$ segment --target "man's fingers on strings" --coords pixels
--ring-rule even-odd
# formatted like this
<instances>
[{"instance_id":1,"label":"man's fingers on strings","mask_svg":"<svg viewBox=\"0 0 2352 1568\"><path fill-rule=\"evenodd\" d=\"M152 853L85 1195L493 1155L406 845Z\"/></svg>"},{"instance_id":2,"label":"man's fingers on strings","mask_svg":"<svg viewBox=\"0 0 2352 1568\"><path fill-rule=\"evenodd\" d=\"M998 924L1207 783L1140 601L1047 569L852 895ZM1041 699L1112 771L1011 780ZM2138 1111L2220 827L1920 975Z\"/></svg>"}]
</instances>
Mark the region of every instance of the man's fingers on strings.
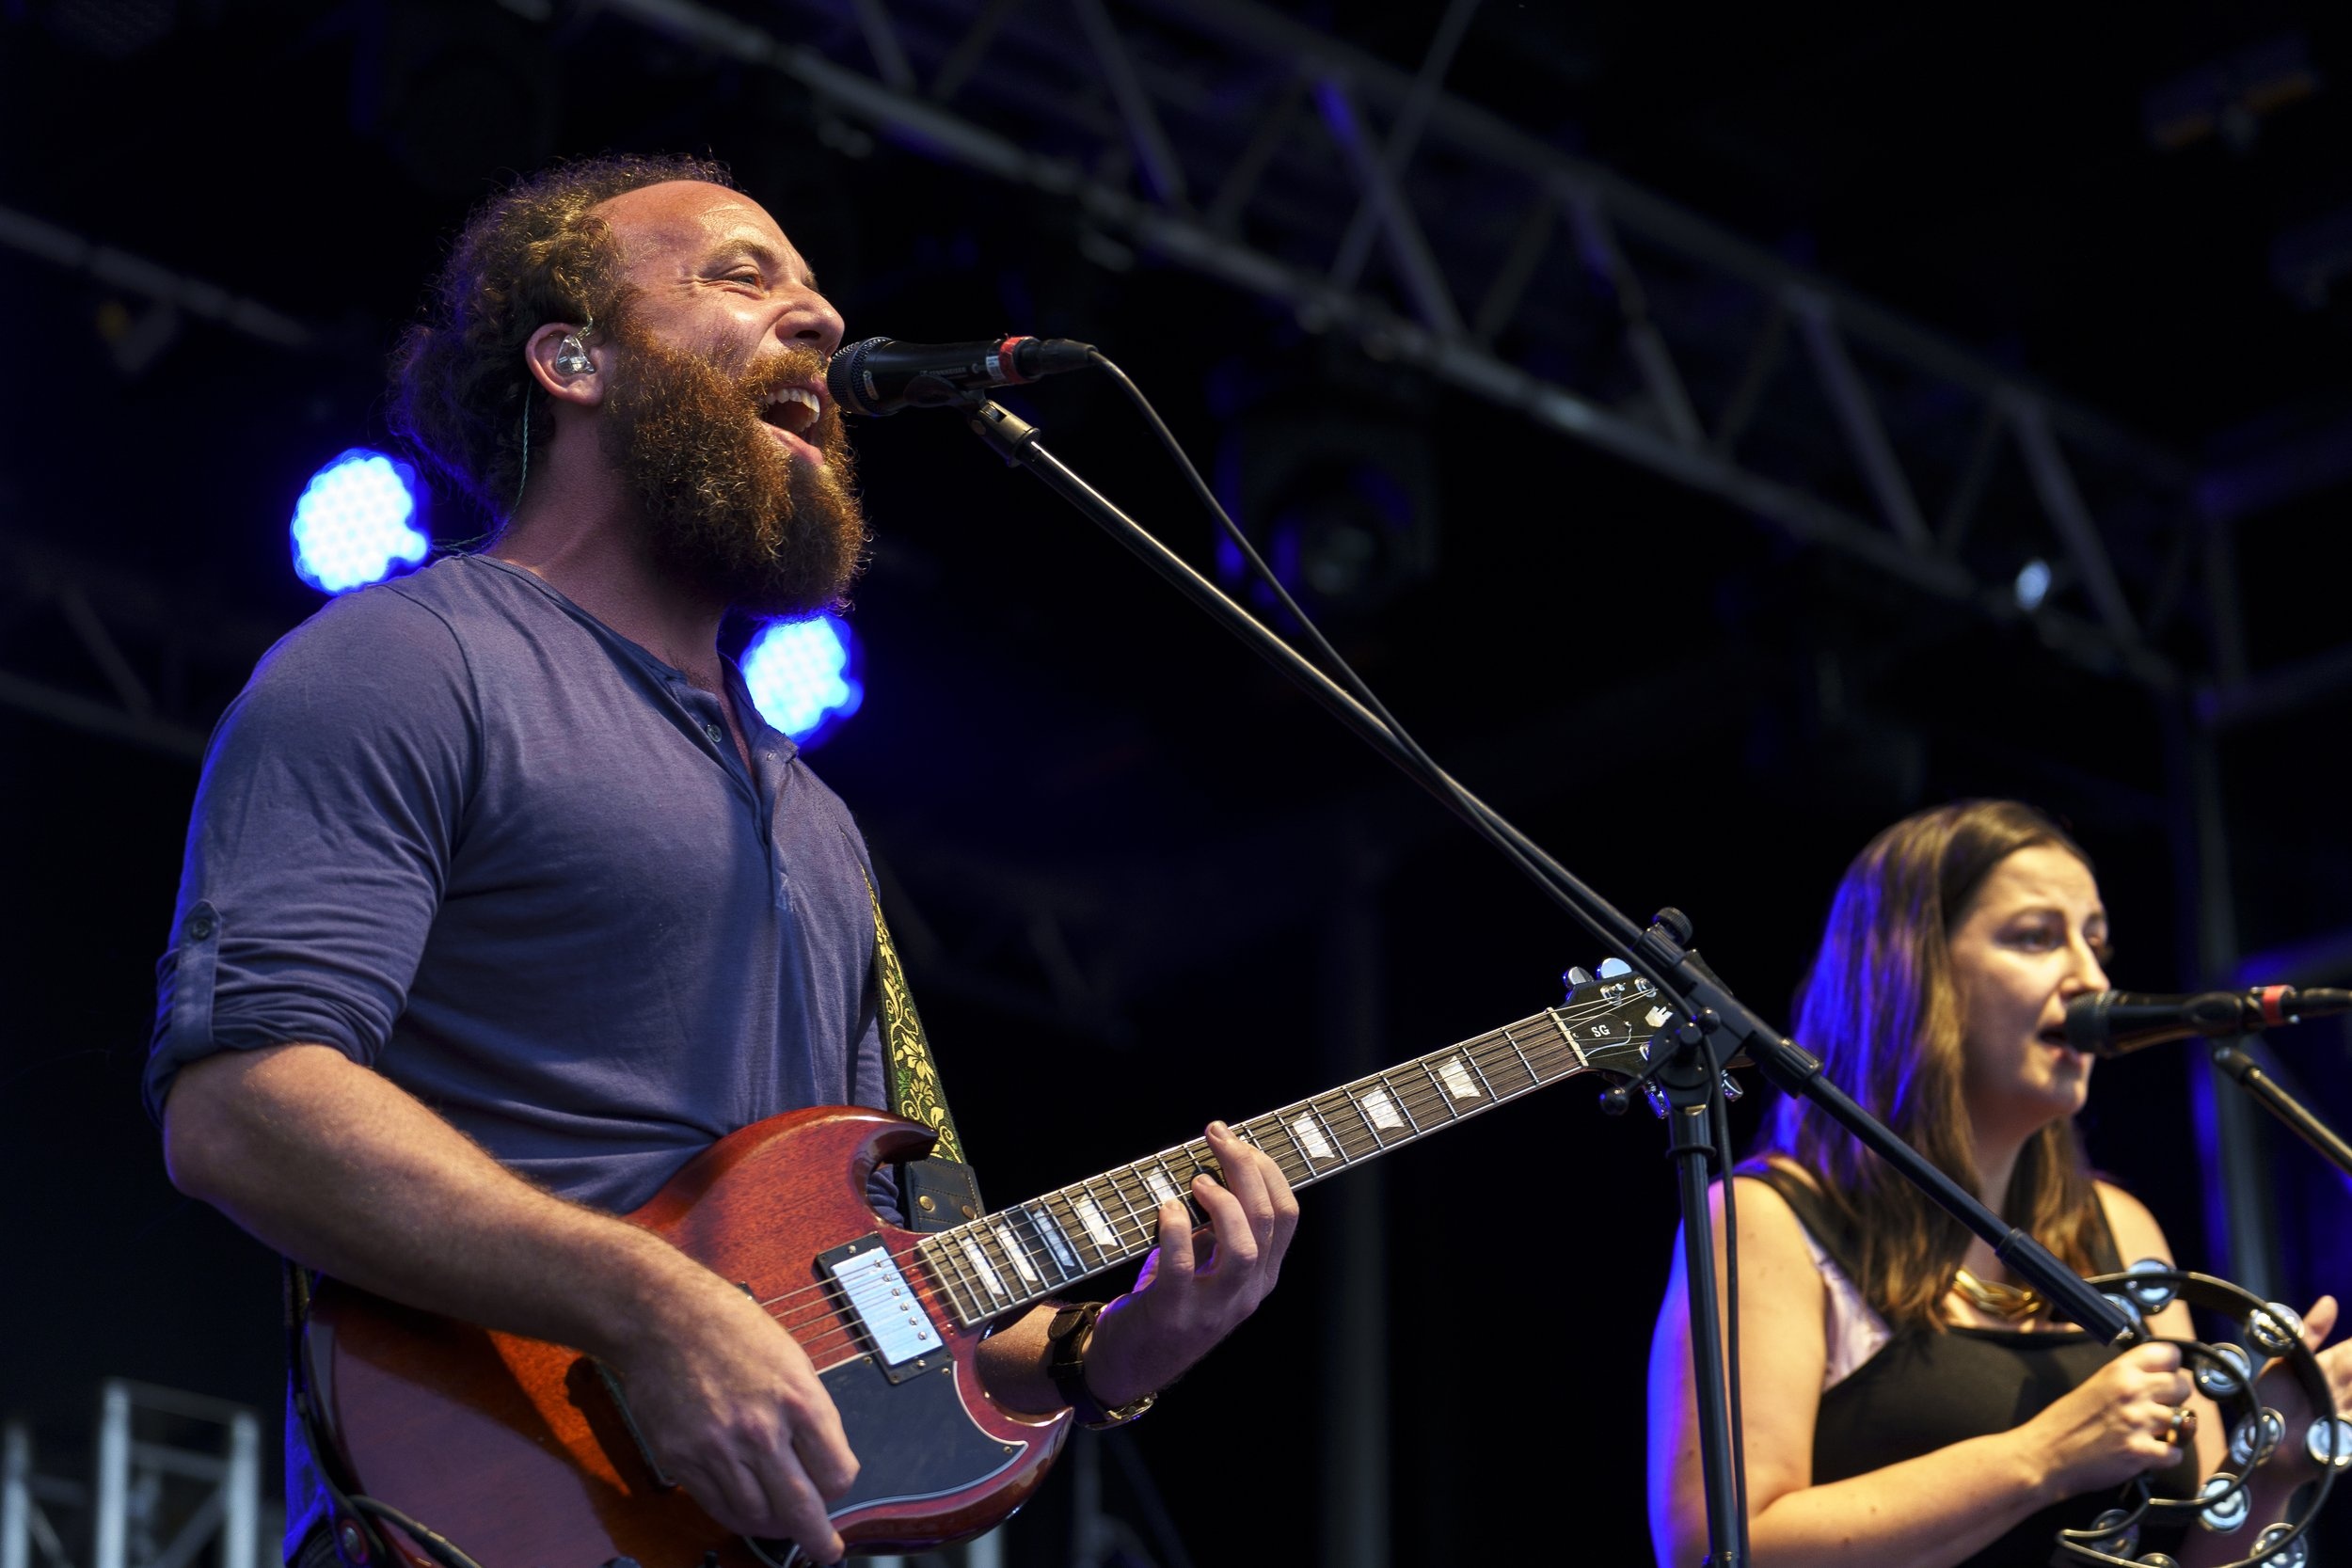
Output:
<instances>
[{"instance_id":1,"label":"man's fingers on strings","mask_svg":"<svg viewBox=\"0 0 2352 1568\"><path fill-rule=\"evenodd\" d=\"M1238 1198L1232 1192L1211 1181L1196 1180L1194 1194L1209 1214L1216 1241L1208 1268L1200 1272L1205 1275L1218 1274L1229 1259L1247 1266L1257 1257L1257 1238L1250 1220Z\"/></svg>"},{"instance_id":2,"label":"man's fingers on strings","mask_svg":"<svg viewBox=\"0 0 2352 1568\"><path fill-rule=\"evenodd\" d=\"M788 1450L772 1457L765 1468L764 1510L780 1532L803 1546L817 1561L831 1563L845 1555L845 1545L832 1527L824 1502L803 1470L798 1455Z\"/></svg>"},{"instance_id":3,"label":"man's fingers on strings","mask_svg":"<svg viewBox=\"0 0 2352 1568\"><path fill-rule=\"evenodd\" d=\"M1266 1207L1264 1164L1271 1164L1258 1149L1233 1132L1226 1123L1214 1120L1206 1130L1207 1138L1219 1162L1223 1186L1239 1200L1246 1211L1254 1214Z\"/></svg>"},{"instance_id":4,"label":"man's fingers on strings","mask_svg":"<svg viewBox=\"0 0 2352 1568\"><path fill-rule=\"evenodd\" d=\"M1179 1279L1188 1278L1195 1273L1198 1262L1194 1231L1190 1212L1180 1200L1170 1199L1160 1204L1155 1217L1157 1228L1157 1270Z\"/></svg>"}]
</instances>

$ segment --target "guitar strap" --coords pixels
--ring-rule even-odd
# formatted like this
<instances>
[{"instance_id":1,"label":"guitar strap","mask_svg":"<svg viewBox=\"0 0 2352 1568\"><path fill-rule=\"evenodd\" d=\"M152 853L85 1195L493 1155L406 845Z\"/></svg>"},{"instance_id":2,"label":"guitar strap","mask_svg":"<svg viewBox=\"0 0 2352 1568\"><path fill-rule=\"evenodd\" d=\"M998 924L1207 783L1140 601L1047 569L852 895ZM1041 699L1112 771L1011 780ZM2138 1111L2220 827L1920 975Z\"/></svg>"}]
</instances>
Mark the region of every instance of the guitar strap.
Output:
<instances>
[{"instance_id":1,"label":"guitar strap","mask_svg":"<svg viewBox=\"0 0 2352 1568\"><path fill-rule=\"evenodd\" d=\"M892 1113L933 1130L938 1137L930 1156L900 1164L901 1205L909 1228L925 1233L941 1230L977 1217L984 1210L975 1175L962 1159L961 1144L945 1100L938 1074L871 877L867 883L876 933L873 969Z\"/></svg>"}]
</instances>

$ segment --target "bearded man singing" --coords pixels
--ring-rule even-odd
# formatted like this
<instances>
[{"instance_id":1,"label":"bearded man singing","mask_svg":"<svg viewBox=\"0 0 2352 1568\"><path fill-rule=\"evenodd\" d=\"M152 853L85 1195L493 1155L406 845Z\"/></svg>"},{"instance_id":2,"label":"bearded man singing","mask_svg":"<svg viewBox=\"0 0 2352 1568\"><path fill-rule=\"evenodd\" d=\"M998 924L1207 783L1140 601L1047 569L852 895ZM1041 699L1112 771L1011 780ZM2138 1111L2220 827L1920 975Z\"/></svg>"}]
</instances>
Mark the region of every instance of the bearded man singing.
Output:
<instances>
[{"instance_id":1,"label":"bearded man singing","mask_svg":"<svg viewBox=\"0 0 2352 1568\"><path fill-rule=\"evenodd\" d=\"M755 710L716 640L724 612L803 613L840 600L866 542L842 428L820 378L843 325L774 218L699 161L606 159L555 168L492 200L471 220L394 365L393 424L439 470L505 522L487 549L334 601L268 654L215 734L194 812L146 1085L175 1181L297 1263L416 1307L582 1350L618 1376L648 1451L723 1526L834 1559L844 1548L826 1513L858 1470L836 1414L800 1345L734 1284L624 1220L694 1154L736 1128L803 1105L883 1102L866 855L847 810ZM1298 1212L1279 1168L1219 1124L1207 1132L1227 1181L1196 1184L1211 1232L1197 1242L1182 1204L1163 1205L1156 1261L1093 1322L1078 1394L1111 1410L1168 1384L1252 1310L1274 1282ZM995 1400L1028 1414L1065 1406L1041 1307L985 1341L981 1372ZM321 1481L298 1431L289 1431L288 1556L310 1564L333 1550Z\"/></svg>"}]
</instances>

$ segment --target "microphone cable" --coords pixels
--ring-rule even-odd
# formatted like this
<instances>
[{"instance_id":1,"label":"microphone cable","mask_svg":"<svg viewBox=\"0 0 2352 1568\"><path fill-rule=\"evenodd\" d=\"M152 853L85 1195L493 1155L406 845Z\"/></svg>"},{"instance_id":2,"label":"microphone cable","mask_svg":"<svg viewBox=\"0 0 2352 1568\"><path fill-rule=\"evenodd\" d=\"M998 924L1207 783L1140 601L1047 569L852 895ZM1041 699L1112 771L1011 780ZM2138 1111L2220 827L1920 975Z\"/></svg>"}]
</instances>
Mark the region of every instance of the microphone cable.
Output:
<instances>
[{"instance_id":1,"label":"microphone cable","mask_svg":"<svg viewBox=\"0 0 2352 1568\"><path fill-rule=\"evenodd\" d=\"M1099 349L1089 348L1087 358L1108 376L1132 404L1251 571L1306 636L1327 673L1365 708L1414 764L1414 776L1574 919L1671 999L1678 993L1640 948L1637 927L1447 772L1428 754L1300 607L1213 491L1141 388ZM1740 1357L1736 1185L1723 1070L1711 1033L1700 1044L1708 1067L1708 1111L1713 1126L1713 1153L1721 1171L1724 1264L1722 1289L1728 1427L1731 1434L1734 1503L1744 1537L1747 1503ZM1719 1553L1731 1544L1714 1543Z\"/></svg>"}]
</instances>

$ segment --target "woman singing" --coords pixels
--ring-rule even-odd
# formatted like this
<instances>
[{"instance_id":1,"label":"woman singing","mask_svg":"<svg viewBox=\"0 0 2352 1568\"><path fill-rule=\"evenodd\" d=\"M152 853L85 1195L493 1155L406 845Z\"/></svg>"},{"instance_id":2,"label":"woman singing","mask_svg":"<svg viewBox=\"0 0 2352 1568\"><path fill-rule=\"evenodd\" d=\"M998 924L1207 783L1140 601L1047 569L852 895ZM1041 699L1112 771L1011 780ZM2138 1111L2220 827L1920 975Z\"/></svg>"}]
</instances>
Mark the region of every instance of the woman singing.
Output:
<instances>
[{"instance_id":1,"label":"woman singing","mask_svg":"<svg viewBox=\"0 0 2352 1568\"><path fill-rule=\"evenodd\" d=\"M2169 1345L2149 1343L2117 1354L2058 1321L1975 1239L1804 1100L1779 1104L1738 1185L1741 1374L1752 1559L1756 1568L2046 1568L2061 1526L2087 1526L2125 1481L2147 1471L2160 1495L2187 1495L2222 1456L2227 1437ZM2171 1252L2143 1204L2089 1171L2075 1128L2093 1064L2064 1042L2065 1005L2106 986L2107 918L2087 857L2049 817L2014 801L1972 801L1919 813L1879 834L1843 878L1805 990L1795 1037L1823 1060L1828 1076L1964 1187L2086 1275ZM1652 1340L1649 1513L1660 1568L1693 1568L1708 1550L1680 1252ZM2251 1525L2226 1536L2195 1530L2174 1549L2186 1564L2240 1559L2295 1486L2316 1473L2299 1440L2311 1420L2298 1388L2281 1372L2265 1378L2263 1401L2286 1415L2288 1438L2256 1478ZM2352 1396L2352 1359L2340 1345L2323 1354L2340 1405ZM2187 1307L2176 1303L2151 1322L2157 1336L2193 1338ZM2320 1344L2336 1322L2336 1302L2325 1297L2305 1315L2309 1342Z\"/></svg>"}]
</instances>

